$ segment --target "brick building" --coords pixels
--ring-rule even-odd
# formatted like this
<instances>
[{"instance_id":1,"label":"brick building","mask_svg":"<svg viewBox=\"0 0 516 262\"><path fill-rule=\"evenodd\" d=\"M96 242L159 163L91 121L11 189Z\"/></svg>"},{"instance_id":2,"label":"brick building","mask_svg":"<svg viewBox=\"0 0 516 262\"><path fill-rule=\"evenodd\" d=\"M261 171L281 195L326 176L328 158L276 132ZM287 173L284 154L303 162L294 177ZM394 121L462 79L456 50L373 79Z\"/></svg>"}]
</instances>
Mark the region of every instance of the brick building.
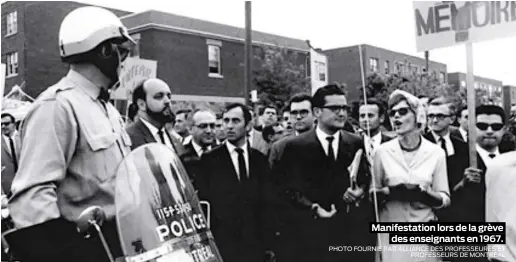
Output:
<instances>
[{"instance_id":1,"label":"brick building","mask_svg":"<svg viewBox=\"0 0 516 262\"><path fill-rule=\"evenodd\" d=\"M348 88L348 99L351 101L358 100L360 96L359 92L357 88L362 85L360 61L359 45L326 50L324 52L328 57L328 71L329 83L337 82L346 84ZM369 45L362 45L362 56L365 76L375 72L385 74L389 74L405 72L426 72L426 64L425 59ZM433 61L429 61L429 69L430 73L440 77L442 82L446 82L447 65Z\"/></svg>"},{"instance_id":2,"label":"brick building","mask_svg":"<svg viewBox=\"0 0 516 262\"><path fill-rule=\"evenodd\" d=\"M23 89L28 95L35 97L49 86L55 83L66 74L68 67L60 61L58 46L58 35L61 22L69 12L86 4L74 2L64 2L8 1L1 5L1 44L2 63L6 64L7 70L5 84L5 94L15 85L23 85ZM130 14L128 12L109 9L119 16Z\"/></svg>"},{"instance_id":3,"label":"brick building","mask_svg":"<svg viewBox=\"0 0 516 262\"><path fill-rule=\"evenodd\" d=\"M159 61L157 75L170 85L174 100L181 101L225 102L236 101L243 102L244 70L244 59L245 29L167 13L152 10L122 17L122 21L128 28L131 35L139 41L136 54L141 58ZM306 65L309 54L309 48L305 41L260 32L252 31L253 53L258 54L260 49L267 46L281 46L297 54L295 63L299 65ZM253 68L257 68L257 60L253 60Z\"/></svg>"},{"instance_id":4,"label":"brick building","mask_svg":"<svg viewBox=\"0 0 516 262\"><path fill-rule=\"evenodd\" d=\"M133 14L129 12L111 9L128 28L130 33L138 42L134 55L147 59L158 61L158 77L169 83L176 101L197 101L218 102L243 101L244 71L244 57L245 29L156 11L149 11ZM6 89L7 94L12 86L24 84L23 89L30 96L35 97L66 74L68 67L60 61L58 47L58 34L60 25L65 16L71 11L86 4L74 2L11 2L2 3L2 62L7 66ZM304 65L308 73L309 48L306 41L253 31L253 50L257 55L264 46L281 46L297 54L295 64Z\"/></svg>"},{"instance_id":5,"label":"brick building","mask_svg":"<svg viewBox=\"0 0 516 262\"><path fill-rule=\"evenodd\" d=\"M474 76L474 85L475 89L479 89L483 90L487 92L488 96L494 96L497 94L501 94L502 90L502 85L503 87L502 81L478 76ZM448 73L448 84L450 85L457 86L461 88L466 88L467 78L467 74L459 72Z\"/></svg>"}]
</instances>

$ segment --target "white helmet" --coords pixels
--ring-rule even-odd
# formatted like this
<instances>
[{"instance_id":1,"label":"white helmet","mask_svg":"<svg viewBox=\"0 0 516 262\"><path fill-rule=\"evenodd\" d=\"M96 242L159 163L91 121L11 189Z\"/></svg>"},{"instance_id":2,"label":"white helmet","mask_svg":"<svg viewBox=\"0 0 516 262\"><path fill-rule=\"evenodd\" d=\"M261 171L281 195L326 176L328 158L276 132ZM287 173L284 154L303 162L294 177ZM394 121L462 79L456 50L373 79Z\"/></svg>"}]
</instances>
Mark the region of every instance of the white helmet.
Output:
<instances>
[{"instance_id":1,"label":"white helmet","mask_svg":"<svg viewBox=\"0 0 516 262\"><path fill-rule=\"evenodd\" d=\"M84 53L92 50L106 40L117 38L128 40L135 43L133 39L128 35L127 29L116 15L105 9L98 7L89 6L87 7L81 7L69 13L64 19L61 25L59 33L59 38L60 54L62 58Z\"/></svg>"}]
</instances>

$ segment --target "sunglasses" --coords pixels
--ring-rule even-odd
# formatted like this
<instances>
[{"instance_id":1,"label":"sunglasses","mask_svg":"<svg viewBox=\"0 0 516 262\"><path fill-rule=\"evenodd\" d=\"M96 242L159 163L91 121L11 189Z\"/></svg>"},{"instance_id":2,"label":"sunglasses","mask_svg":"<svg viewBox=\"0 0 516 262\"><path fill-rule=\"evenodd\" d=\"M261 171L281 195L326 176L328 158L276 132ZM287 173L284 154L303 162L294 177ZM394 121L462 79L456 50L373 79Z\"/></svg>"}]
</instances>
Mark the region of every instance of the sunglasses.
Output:
<instances>
[{"instance_id":1,"label":"sunglasses","mask_svg":"<svg viewBox=\"0 0 516 262\"><path fill-rule=\"evenodd\" d=\"M1 122L1 126L7 126L13 123L11 122Z\"/></svg>"},{"instance_id":2,"label":"sunglasses","mask_svg":"<svg viewBox=\"0 0 516 262\"><path fill-rule=\"evenodd\" d=\"M407 107L403 107L405 108L401 108L396 110L390 110L389 112L389 116L391 117L393 117L397 114L395 113L399 113L400 116L404 116L407 115L410 110L411 109Z\"/></svg>"},{"instance_id":3,"label":"sunglasses","mask_svg":"<svg viewBox=\"0 0 516 262\"><path fill-rule=\"evenodd\" d=\"M215 125L216 127L215 123L203 123L195 126L199 127L197 128L203 129L207 129L205 128L210 127L210 129L215 129Z\"/></svg>"},{"instance_id":4,"label":"sunglasses","mask_svg":"<svg viewBox=\"0 0 516 262\"><path fill-rule=\"evenodd\" d=\"M484 131L488 130L488 129L490 126L493 131L500 131L504 126L504 125L500 123L496 123L492 124L483 123L479 122L481 123L476 123L476 127L481 130Z\"/></svg>"}]
</instances>

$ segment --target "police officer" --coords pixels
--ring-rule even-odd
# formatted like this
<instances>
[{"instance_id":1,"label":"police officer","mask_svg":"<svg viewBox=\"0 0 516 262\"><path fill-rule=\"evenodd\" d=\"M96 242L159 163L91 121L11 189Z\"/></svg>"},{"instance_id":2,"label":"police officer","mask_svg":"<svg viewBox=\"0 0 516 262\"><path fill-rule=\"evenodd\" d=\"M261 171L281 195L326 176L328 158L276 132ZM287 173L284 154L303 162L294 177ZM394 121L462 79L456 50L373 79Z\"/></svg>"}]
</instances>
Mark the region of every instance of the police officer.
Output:
<instances>
[{"instance_id":1,"label":"police officer","mask_svg":"<svg viewBox=\"0 0 516 262\"><path fill-rule=\"evenodd\" d=\"M123 123L117 110L108 102L109 98L108 89L117 83L122 63L129 53L130 45L134 43L119 18L109 11L98 7L81 7L69 13L62 22L59 34L59 48L62 61L70 65L70 69L67 75L40 95L25 120L21 128L22 144L19 169L12 185L12 196L9 200L11 215L17 230L8 236L8 241L22 261L110 261L97 234L87 238L76 230L76 223L79 216L89 206L100 206L105 212L106 216L102 229L114 257L122 256L115 220L114 186L116 169L126 154L130 152L130 139L123 127Z\"/></svg>"}]
</instances>

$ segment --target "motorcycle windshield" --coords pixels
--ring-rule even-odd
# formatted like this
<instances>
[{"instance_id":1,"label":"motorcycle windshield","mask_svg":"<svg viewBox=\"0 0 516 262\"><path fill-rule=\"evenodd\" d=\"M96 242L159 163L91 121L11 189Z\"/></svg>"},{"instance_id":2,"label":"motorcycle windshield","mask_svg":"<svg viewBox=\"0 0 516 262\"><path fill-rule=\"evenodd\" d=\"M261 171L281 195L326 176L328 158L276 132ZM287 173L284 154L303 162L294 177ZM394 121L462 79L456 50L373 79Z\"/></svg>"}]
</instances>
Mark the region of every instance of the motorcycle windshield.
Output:
<instances>
[{"instance_id":1,"label":"motorcycle windshield","mask_svg":"<svg viewBox=\"0 0 516 262\"><path fill-rule=\"evenodd\" d=\"M174 152L165 146L157 143L152 143L137 148L126 157L119 167L116 178L116 195L115 199L118 229L123 250L126 261L141 262L145 261L166 262L179 261L183 262L222 261L195 191L183 166L178 157Z\"/></svg>"}]
</instances>

